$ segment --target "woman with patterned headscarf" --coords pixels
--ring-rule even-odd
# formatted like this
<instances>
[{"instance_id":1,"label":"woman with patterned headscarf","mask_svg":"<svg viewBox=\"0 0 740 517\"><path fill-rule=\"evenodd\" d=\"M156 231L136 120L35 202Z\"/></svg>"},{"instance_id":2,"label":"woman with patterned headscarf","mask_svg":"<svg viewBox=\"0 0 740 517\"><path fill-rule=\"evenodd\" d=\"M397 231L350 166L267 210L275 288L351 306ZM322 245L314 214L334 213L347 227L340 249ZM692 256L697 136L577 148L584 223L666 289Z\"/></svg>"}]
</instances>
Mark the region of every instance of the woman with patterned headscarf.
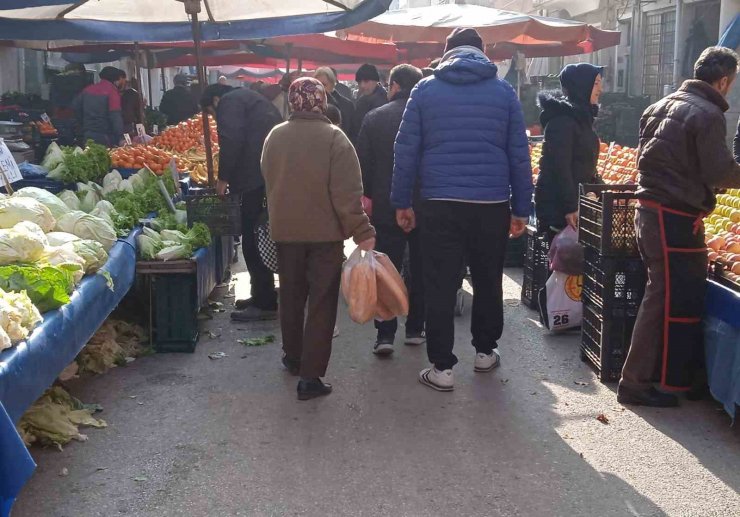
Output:
<instances>
[{"instance_id":1,"label":"woman with patterned headscarf","mask_svg":"<svg viewBox=\"0 0 740 517\"><path fill-rule=\"evenodd\" d=\"M366 252L375 246L375 232L361 204L363 190L359 162L354 148L343 132L326 118L327 99L324 87L317 79L305 77L292 82L288 94L291 113L288 121L274 128L264 143L261 168L265 180L272 238L277 243L280 286L280 315L284 353L282 363L291 374L301 376L297 388L299 400L306 400L331 393L332 387L322 381L328 365L337 309L343 253L343 241L351 237Z\"/></svg>"}]
</instances>

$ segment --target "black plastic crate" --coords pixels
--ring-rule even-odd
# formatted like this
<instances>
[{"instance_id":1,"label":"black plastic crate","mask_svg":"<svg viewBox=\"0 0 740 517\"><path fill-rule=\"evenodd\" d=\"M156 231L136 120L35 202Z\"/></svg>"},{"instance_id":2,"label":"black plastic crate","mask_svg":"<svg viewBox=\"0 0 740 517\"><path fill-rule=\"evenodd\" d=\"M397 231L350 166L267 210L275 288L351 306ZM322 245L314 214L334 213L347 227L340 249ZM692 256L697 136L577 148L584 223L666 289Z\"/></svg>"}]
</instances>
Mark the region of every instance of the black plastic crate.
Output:
<instances>
[{"instance_id":1,"label":"black plastic crate","mask_svg":"<svg viewBox=\"0 0 740 517\"><path fill-rule=\"evenodd\" d=\"M579 207L579 241L586 246L596 249L602 256L623 256L634 257L639 255L634 224L636 205L636 185L581 185L581 191ZM597 199L592 199L588 194L596 195Z\"/></svg>"},{"instance_id":2,"label":"black plastic crate","mask_svg":"<svg viewBox=\"0 0 740 517\"><path fill-rule=\"evenodd\" d=\"M581 359L592 364L595 369L600 380L604 382L618 381L628 352L637 314L637 307L614 307L607 310L592 302L586 294L583 298L583 313L581 343Z\"/></svg>"},{"instance_id":3,"label":"black plastic crate","mask_svg":"<svg viewBox=\"0 0 740 517\"><path fill-rule=\"evenodd\" d=\"M200 222L209 227L211 234L216 236L225 235L241 235L242 220L241 215L241 198L237 195L230 195L222 199L215 194L215 189L190 189L188 195L184 197L186 204L188 226L192 226L195 222Z\"/></svg>"},{"instance_id":4,"label":"black plastic crate","mask_svg":"<svg viewBox=\"0 0 740 517\"><path fill-rule=\"evenodd\" d=\"M545 285L550 273L548 256L549 248L549 243L545 234L538 233L535 227L527 226L527 239L523 273L521 300L524 305L534 310L538 310L538 293Z\"/></svg>"},{"instance_id":5,"label":"black plastic crate","mask_svg":"<svg viewBox=\"0 0 740 517\"><path fill-rule=\"evenodd\" d=\"M585 246L584 253L583 293L592 301L604 308L619 307L626 307L639 308L645 289L647 278L646 270L641 258L606 257L601 255L594 249Z\"/></svg>"},{"instance_id":6,"label":"black plastic crate","mask_svg":"<svg viewBox=\"0 0 740 517\"><path fill-rule=\"evenodd\" d=\"M504 267L523 267L526 248L526 235L521 235L520 237L514 238L509 238L507 245L504 263Z\"/></svg>"},{"instance_id":7,"label":"black plastic crate","mask_svg":"<svg viewBox=\"0 0 740 517\"><path fill-rule=\"evenodd\" d=\"M152 338L154 347L157 352L193 352L197 343L199 335L197 315L198 311L197 288L197 280L195 274L165 274L151 276L152 288L152 301L153 319Z\"/></svg>"}]
</instances>

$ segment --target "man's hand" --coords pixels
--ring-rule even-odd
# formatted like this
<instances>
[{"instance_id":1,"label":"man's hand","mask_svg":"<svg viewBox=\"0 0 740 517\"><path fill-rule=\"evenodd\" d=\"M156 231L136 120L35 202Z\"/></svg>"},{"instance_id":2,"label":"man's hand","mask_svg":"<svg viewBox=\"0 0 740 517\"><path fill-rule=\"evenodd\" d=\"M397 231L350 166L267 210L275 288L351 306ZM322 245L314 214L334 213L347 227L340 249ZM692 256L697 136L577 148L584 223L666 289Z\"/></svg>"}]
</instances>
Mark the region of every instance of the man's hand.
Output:
<instances>
[{"instance_id":1,"label":"man's hand","mask_svg":"<svg viewBox=\"0 0 740 517\"><path fill-rule=\"evenodd\" d=\"M361 250L367 252L371 251L375 248L376 242L375 236L370 238L365 240L359 243L358 246Z\"/></svg>"},{"instance_id":2,"label":"man's hand","mask_svg":"<svg viewBox=\"0 0 740 517\"><path fill-rule=\"evenodd\" d=\"M578 227L578 212L574 212L572 213L566 214L565 218L568 225L572 227L573 229L577 229Z\"/></svg>"},{"instance_id":3,"label":"man's hand","mask_svg":"<svg viewBox=\"0 0 740 517\"><path fill-rule=\"evenodd\" d=\"M513 217L512 218L510 224L510 237L515 238L519 237L525 232L526 228L526 221Z\"/></svg>"},{"instance_id":4,"label":"man's hand","mask_svg":"<svg viewBox=\"0 0 740 517\"><path fill-rule=\"evenodd\" d=\"M409 208L405 209L396 209L396 216L397 224L402 228L404 232L408 233L412 231L416 226L416 219L415 214L413 208Z\"/></svg>"},{"instance_id":5,"label":"man's hand","mask_svg":"<svg viewBox=\"0 0 740 517\"><path fill-rule=\"evenodd\" d=\"M228 186L228 182L220 180L218 180L216 188L216 193L219 197L223 199L226 195L226 193Z\"/></svg>"}]
</instances>

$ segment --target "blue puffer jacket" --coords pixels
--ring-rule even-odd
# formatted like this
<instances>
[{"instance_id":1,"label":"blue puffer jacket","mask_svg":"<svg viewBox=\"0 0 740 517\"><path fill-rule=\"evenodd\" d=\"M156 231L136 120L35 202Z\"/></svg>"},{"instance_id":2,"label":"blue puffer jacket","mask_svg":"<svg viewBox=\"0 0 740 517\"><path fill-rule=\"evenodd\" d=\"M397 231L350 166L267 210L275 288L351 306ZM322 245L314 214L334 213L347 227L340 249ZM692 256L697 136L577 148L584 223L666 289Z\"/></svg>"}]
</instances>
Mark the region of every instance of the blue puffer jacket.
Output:
<instances>
[{"instance_id":1,"label":"blue puffer jacket","mask_svg":"<svg viewBox=\"0 0 740 517\"><path fill-rule=\"evenodd\" d=\"M421 198L484 202L511 201L513 215L522 218L530 216L533 189L529 149L521 106L511 85L497 78L497 67L478 49L465 46L449 51L433 76L422 80L411 93L395 143L395 158L391 200L394 207L403 209L411 206L415 183L420 179Z\"/></svg>"}]
</instances>

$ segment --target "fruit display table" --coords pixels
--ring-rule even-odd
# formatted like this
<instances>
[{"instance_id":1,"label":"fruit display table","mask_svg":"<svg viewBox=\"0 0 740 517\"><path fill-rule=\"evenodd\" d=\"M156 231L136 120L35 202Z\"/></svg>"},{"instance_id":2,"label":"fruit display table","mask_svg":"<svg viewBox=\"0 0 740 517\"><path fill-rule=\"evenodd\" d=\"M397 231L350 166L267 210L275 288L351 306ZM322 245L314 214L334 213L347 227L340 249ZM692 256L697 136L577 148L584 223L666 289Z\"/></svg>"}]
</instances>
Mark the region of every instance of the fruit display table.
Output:
<instances>
[{"instance_id":1,"label":"fruit display table","mask_svg":"<svg viewBox=\"0 0 740 517\"><path fill-rule=\"evenodd\" d=\"M0 517L9 516L10 508L19 491L32 474L35 464L17 432L15 426L25 411L54 381L62 370L73 361L79 352L118 304L133 284L135 273L137 228L131 232L127 238L119 240L110 251L108 263L102 268L109 272L114 283L113 290L109 288L104 277L96 274L85 277L72 295L70 302L58 310L48 312L43 315L43 321L33 332L28 340L0 353Z\"/></svg>"},{"instance_id":2,"label":"fruit display table","mask_svg":"<svg viewBox=\"0 0 740 517\"><path fill-rule=\"evenodd\" d=\"M715 399L722 403L728 414L734 419L737 407L740 403L740 294L713 281L709 281L706 304L705 323L705 353L710 391Z\"/></svg>"}]
</instances>

